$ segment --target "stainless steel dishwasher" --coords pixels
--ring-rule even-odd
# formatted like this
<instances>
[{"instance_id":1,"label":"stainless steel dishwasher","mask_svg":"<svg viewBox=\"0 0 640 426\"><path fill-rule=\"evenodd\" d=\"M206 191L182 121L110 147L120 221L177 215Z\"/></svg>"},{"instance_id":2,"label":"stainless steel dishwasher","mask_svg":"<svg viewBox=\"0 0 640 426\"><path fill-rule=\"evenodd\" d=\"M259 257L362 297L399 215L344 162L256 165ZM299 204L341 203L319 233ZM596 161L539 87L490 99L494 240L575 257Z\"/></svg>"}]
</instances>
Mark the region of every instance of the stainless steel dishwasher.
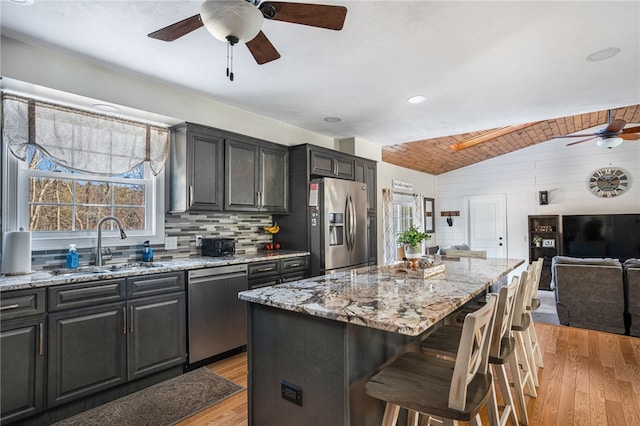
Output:
<instances>
[{"instance_id":1,"label":"stainless steel dishwasher","mask_svg":"<svg viewBox=\"0 0 640 426\"><path fill-rule=\"evenodd\" d=\"M193 270L188 272L188 363L192 364L243 346L247 344L246 303L237 298L238 293L248 289L247 272L247 265L243 264Z\"/></svg>"}]
</instances>

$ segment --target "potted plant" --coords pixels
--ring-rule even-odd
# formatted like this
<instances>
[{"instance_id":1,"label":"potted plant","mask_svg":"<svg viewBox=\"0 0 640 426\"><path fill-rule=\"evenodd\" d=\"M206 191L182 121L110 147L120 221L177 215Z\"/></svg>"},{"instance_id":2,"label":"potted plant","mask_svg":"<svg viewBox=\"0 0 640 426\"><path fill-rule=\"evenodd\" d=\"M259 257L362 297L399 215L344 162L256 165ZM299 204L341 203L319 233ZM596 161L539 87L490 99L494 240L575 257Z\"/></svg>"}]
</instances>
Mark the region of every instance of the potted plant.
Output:
<instances>
[{"instance_id":1,"label":"potted plant","mask_svg":"<svg viewBox=\"0 0 640 426\"><path fill-rule=\"evenodd\" d=\"M410 228L399 233L397 239L397 243L404 245L405 257L408 259L416 259L420 258L422 254L421 243L430 239L431 236L421 231L413 225Z\"/></svg>"},{"instance_id":2,"label":"potted plant","mask_svg":"<svg viewBox=\"0 0 640 426\"><path fill-rule=\"evenodd\" d=\"M532 238L532 242L536 247L540 247L543 239L538 235L534 235Z\"/></svg>"}]
</instances>

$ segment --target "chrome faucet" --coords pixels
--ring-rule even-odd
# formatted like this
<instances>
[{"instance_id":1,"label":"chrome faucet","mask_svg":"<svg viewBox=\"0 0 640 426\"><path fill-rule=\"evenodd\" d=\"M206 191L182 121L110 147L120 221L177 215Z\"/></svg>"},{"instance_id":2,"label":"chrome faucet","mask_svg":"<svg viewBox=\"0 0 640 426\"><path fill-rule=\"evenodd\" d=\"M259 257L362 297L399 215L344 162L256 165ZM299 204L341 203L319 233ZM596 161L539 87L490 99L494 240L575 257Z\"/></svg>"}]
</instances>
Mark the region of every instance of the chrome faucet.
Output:
<instances>
[{"instance_id":1,"label":"chrome faucet","mask_svg":"<svg viewBox=\"0 0 640 426\"><path fill-rule=\"evenodd\" d=\"M121 239L125 239L127 237L124 231L123 226L120 220L113 216L102 217L98 223L97 229L98 233L97 240L97 250L95 266L102 266L103 262L102 261L102 226L105 221L110 220L115 221L119 229Z\"/></svg>"}]
</instances>

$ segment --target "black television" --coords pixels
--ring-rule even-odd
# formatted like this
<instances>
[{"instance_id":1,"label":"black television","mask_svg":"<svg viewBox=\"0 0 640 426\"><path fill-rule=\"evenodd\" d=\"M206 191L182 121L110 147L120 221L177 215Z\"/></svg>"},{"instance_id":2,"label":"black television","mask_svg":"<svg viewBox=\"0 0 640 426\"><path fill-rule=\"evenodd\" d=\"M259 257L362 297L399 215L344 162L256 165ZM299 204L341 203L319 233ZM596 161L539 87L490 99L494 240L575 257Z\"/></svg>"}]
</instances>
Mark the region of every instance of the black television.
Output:
<instances>
[{"instance_id":1,"label":"black television","mask_svg":"<svg viewBox=\"0 0 640 426\"><path fill-rule=\"evenodd\" d=\"M589 215L562 215L562 254L567 256L589 258L615 258L621 261L631 258L640 258L640 214L593 214Z\"/></svg>"}]
</instances>

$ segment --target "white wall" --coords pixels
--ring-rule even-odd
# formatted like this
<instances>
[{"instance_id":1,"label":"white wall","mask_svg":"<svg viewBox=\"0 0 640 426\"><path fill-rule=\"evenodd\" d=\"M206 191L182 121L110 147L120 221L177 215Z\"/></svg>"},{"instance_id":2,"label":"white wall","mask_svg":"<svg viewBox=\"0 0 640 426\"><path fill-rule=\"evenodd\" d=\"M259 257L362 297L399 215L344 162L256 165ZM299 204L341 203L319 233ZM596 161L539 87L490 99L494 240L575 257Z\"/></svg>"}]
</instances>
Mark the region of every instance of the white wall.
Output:
<instances>
[{"instance_id":1,"label":"white wall","mask_svg":"<svg viewBox=\"0 0 640 426\"><path fill-rule=\"evenodd\" d=\"M439 245L444 246L465 242L465 228L467 219L464 215L463 197L469 195L496 194L506 194L507 204L507 229L508 257L528 260L527 215L549 214L640 213L640 141L630 141L610 150L598 148L594 140L566 148L566 139L546 142L437 176L436 213L445 210L460 210L462 216L454 219L454 227L448 227L443 219L435 221ZM630 188L622 195L609 199L598 198L588 190L588 179L596 169L611 166L624 169L630 177ZM541 189L549 191L549 205L539 206L538 193Z\"/></svg>"},{"instance_id":2,"label":"white wall","mask_svg":"<svg viewBox=\"0 0 640 426\"><path fill-rule=\"evenodd\" d=\"M162 84L153 80L119 70L111 69L99 64L81 60L76 57L29 45L4 36L1 39L0 58L2 76L20 81L98 100L174 118L178 121L188 121L231 131L285 145L293 145L307 143L333 148L335 139L206 99L199 95L168 84Z\"/></svg>"}]
</instances>

